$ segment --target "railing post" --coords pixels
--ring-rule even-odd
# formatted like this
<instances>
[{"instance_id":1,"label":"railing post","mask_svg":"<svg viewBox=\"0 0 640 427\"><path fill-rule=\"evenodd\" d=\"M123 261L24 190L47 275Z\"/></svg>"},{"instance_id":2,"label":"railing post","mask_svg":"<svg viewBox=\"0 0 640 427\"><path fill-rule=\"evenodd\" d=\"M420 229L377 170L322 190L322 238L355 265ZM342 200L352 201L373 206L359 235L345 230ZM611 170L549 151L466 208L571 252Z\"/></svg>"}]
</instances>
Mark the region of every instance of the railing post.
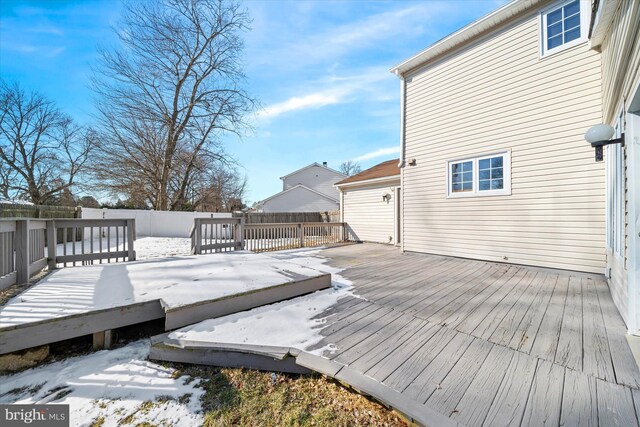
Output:
<instances>
[{"instance_id":1,"label":"railing post","mask_svg":"<svg viewBox=\"0 0 640 427\"><path fill-rule=\"evenodd\" d=\"M238 223L233 226L235 227L234 234L234 238L238 243L239 248L240 250L244 250L245 243L244 240L244 225L245 221L244 217L240 217Z\"/></svg>"},{"instance_id":2,"label":"railing post","mask_svg":"<svg viewBox=\"0 0 640 427\"><path fill-rule=\"evenodd\" d=\"M135 219L127 219L127 246L128 256L127 254L128 261L134 261L136 258L136 253L134 249L135 231Z\"/></svg>"},{"instance_id":3,"label":"railing post","mask_svg":"<svg viewBox=\"0 0 640 427\"><path fill-rule=\"evenodd\" d=\"M194 227L191 234L191 254L201 254L201 232L202 234L201 226L201 222L199 218L194 218Z\"/></svg>"},{"instance_id":4,"label":"railing post","mask_svg":"<svg viewBox=\"0 0 640 427\"><path fill-rule=\"evenodd\" d=\"M57 235L56 231L55 220L48 220L47 223L46 234L47 232L47 250L48 268L50 271L57 268L56 257L57 259Z\"/></svg>"},{"instance_id":5,"label":"railing post","mask_svg":"<svg viewBox=\"0 0 640 427\"><path fill-rule=\"evenodd\" d=\"M297 226L298 227L299 239L300 239L299 244L300 248L303 248L304 246L304 227L302 223L298 223Z\"/></svg>"},{"instance_id":6,"label":"railing post","mask_svg":"<svg viewBox=\"0 0 640 427\"><path fill-rule=\"evenodd\" d=\"M19 284L27 283L30 278L29 263L29 220L17 220L16 223L15 239L16 263L16 283Z\"/></svg>"}]
</instances>

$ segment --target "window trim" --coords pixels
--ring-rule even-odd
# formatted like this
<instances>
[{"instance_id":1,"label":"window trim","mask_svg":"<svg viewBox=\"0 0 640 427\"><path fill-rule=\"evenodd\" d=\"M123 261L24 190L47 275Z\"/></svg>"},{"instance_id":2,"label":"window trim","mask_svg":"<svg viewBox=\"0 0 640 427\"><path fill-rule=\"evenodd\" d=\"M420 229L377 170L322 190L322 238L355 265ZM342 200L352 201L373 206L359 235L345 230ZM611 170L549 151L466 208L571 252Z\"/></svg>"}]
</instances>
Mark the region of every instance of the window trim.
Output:
<instances>
[{"instance_id":1,"label":"window trim","mask_svg":"<svg viewBox=\"0 0 640 427\"><path fill-rule=\"evenodd\" d=\"M511 151L507 150L488 154L482 154L471 157L457 158L446 161L446 198L452 198L483 197L492 196L498 196L511 195ZM503 156L503 189L495 190L479 190L479 161L481 160L499 156ZM452 165L458 163L467 162L472 161L473 173L472 178L473 190L468 192L460 192L456 193L452 192L452 184L451 173Z\"/></svg>"},{"instance_id":2,"label":"window trim","mask_svg":"<svg viewBox=\"0 0 640 427\"><path fill-rule=\"evenodd\" d=\"M580 37L574 40L551 49L547 49L547 31L546 18L548 14L574 1L575 0L560 0L541 10L539 14L539 38L540 58L544 58L573 47L579 45L588 41L588 33L590 10L590 5L588 1L583 0L579 0L580 4Z\"/></svg>"}]
</instances>

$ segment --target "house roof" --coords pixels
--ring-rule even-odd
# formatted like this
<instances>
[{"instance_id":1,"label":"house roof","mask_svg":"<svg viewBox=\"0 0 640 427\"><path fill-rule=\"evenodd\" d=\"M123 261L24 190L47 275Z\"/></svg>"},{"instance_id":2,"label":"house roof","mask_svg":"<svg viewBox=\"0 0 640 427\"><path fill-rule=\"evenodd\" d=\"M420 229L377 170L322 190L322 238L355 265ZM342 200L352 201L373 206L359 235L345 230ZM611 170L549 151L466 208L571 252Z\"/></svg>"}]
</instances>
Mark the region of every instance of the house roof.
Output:
<instances>
[{"instance_id":1,"label":"house roof","mask_svg":"<svg viewBox=\"0 0 640 427\"><path fill-rule=\"evenodd\" d=\"M334 184L335 186L339 186L347 184L384 178L399 176L400 174L400 168L398 167L399 159L393 159L378 164L357 174L347 178Z\"/></svg>"},{"instance_id":2,"label":"house roof","mask_svg":"<svg viewBox=\"0 0 640 427\"><path fill-rule=\"evenodd\" d=\"M478 37L491 32L515 17L524 13L536 6L549 1L550 0L514 0L495 10L438 41L424 50L415 55L392 68L390 71L398 75L402 75L423 65L436 58L441 56L446 53L463 46L474 40Z\"/></svg>"},{"instance_id":3,"label":"house roof","mask_svg":"<svg viewBox=\"0 0 640 427\"><path fill-rule=\"evenodd\" d=\"M328 170L336 174L347 177L345 176L348 176L338 171L321 164L315 162L311 164L297 170L281 177L279 178L284 180L286 178L290 176L298 173L302 171L315 166L323 168Z\"/></svg>"},{"instance_id":4,"label":"house roof","mask_svg":"<svg viewBox=\"0 0 640 427\"><path fill-rule=\"evenodd\" d=\"M257 203L262 204L268 201L281 196L289 192L299 188L303 189L316 194L324 198L333 202L338 203L338 200L322 193L301 184L298 184L288 189L275 194Z\"/></svg>"}]
</instances>

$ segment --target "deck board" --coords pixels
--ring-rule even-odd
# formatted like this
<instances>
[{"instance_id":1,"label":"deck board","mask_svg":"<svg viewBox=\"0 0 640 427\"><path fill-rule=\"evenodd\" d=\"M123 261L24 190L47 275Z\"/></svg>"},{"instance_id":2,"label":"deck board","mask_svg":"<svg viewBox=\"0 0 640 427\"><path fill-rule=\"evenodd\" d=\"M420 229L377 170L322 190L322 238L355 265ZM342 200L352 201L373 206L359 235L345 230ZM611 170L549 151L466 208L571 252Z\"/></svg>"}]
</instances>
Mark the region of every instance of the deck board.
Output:
<instances>
[{"instance_id":1,"label":"deck board","mask_svg":"<svg viewBox=\"0 0 640 427\"><path fill-rule=\"evenodd\" d=\"M516 353L511 361L501 385L496 394L483 425L488 426L495 426L520 425L523 417L526 406L528 396L536 369L538 359L529 356L522 353Z\"/></svg>"},{"instance_id":2,"label":"deck board","mask_svg":"<svg viewBox=\"0 0 640 427\"><path fill-rule=\"evenodd\" d=\"M582 370L582 352L583 348L582 335L583 318L582 305L582 292L581 279L573 276L569 278L569 285L568 292L558 344L555 357L555 362L562 365L578 371Z\"/></svg>"},{"instance_id":3,"label":"deck board","mask_svg":"<svg viewBox=\"0 0 640 427\"><path fill-rule=\"evenodd\" d=\"M489 339L493 343L501 345L508 346L520 325L525 318L533 302L543 288L543 283L546 277L538 272L523 293L515 302L507 312L495 329Z\"/></svg>"},{"instance_id":4,"label":"deck board","mask_svg":"<svg viewBox=\"0 0 640 427\"><path fill-rule=\"evenodd\" d=\"M433 359L403 391L405 395L419 402L424 403L441 384L444 379L450 371L460 359L474 341L474 338L464 334L457 333L454 337Z\"/></svg>"},{"instance_id":5,"label":"deck board","mask_svg":"<svg viewBox=\"0 0 640 427\"><path fill-rule=\"evenodd\" d=\"M530 354L548 361L554 361L561 329L568 289L569 278L561 275L558 279L540 326L531 348Z\"/></svg>"},{"instance_id":6,"label":"deck board","mask_svg":"<svg viewBox=\"0 0 640 427\"><path fill-rule=\"evenodd\" d=\"M502 383L506 374L504 367L510 366L513 357L516 353L508 348L494 345L492 349L476 375L458 403L450 413L451 418L460 423L472 427L481 426L484 422L490 407Z\"/></svg>"},{"instance_id":7,"label":"deck board","mask_svg":"<svg viewBox=\"0 0 640 427\"><path fill-rule=\"evenodd\" d=\"M627 387L597 379L596 383L598 406L598 420L600 425L621 426L635 427L638 426L638 419L636 415L631 390Z\"/></svg>"},{"instance_id":8,"label":"deck board","mask_svg":"<svg viewBox=\"0 0 640 427\"><path fill-rule=\"evenodd\" d=\"M584 347L592 350L584 352L583 362L584 364L584 372L593 376L610 381L615 381L615 377L611 360L611 354L601 310L598 303L596 286L593 280L586 278L582 280L583 298L583 305Z\"/></svg>"},{"instance_id":9,"label":"deck board","mask_svg":"<svg viewBox=\"0 0 640 427\"><path fill-rule=\"evenodd\" d=\"M570 427L589 427L598 425L598 405L596 393L596 378L585 375L581 375L579 372L569 369L565 371L560 425Z\"/></svg>"},{"instance_id":10,"label":"deck board","mask_svg":"<svg viewBox=\"0 0 640 427\"><path fill-rule=\"evenodd\" d=\"M522 422L523 425L532 426L554 426L559 425L560 419L564 380L565 367L542 360L538 362Z\"/></svg>"},{"instance_id":11,"label":"deck board","mask_svg":"<svg viewBox=\"0 0 640 427\"><path fill-rule=\"evenodd\" d=\"M525 353L529 354L546 312L549 307L549 302L555 290L558 279L558 275L552 274L548 274L538 294L532 303L529 309L517 328L511 340L508 344L509 347Z\"/></svg>"}]
</instances>

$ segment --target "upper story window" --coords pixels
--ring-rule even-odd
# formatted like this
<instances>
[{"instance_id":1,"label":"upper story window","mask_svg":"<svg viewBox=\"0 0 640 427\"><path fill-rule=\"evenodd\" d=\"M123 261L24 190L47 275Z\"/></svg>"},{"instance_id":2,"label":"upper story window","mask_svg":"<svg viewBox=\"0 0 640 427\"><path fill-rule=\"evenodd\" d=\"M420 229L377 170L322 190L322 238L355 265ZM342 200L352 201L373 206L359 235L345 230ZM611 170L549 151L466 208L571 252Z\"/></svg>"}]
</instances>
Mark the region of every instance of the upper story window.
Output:
<instances>
[{"instance_id":1,"label":"upper story window","mask_svg":"<svg viewBox=\"0 0 640 427\"><path fill-rule=\"evenodd\" d=\"M449 161L447 166L448 182L448 197L454 197L481 196L490 195L507 195L511 194L510 182L510 152L477 157L453 161Z\"/></svg>"},{"instance_id":2,"label":"upper story window","mask_svg":"<svg viewBox=\"0 0 640 427\"><path fill-rule=\"evenodd\" d=\"M586 41L587 37L588 17L588 5L582 0L569 0L554 4L541 12L541 54L543 57Z\"/></svg>"}]
</instances>

